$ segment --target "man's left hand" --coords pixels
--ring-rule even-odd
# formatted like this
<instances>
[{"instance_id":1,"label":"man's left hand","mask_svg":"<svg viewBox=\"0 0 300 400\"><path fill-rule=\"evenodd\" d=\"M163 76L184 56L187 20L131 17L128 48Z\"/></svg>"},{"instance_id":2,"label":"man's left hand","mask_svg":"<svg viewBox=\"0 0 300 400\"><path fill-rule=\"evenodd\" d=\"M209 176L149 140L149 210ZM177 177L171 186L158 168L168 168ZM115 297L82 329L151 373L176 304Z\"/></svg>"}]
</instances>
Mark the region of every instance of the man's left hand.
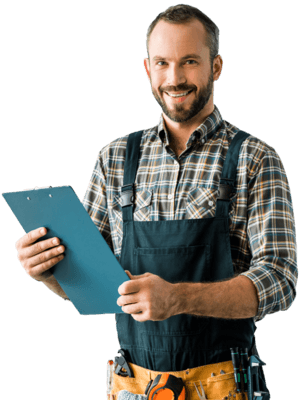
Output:
<instances>
[{"instance_id":1,"label":"man's left hand","mask_svg":"<svg viewBox=\"0 0 300 400\"><path fill-rule=\"evenodd\" d=\"M165 320L176 313L174 311L176 296L174 288L174 284L166 281L157 275L150 273L145 273L141 275L132 275L129 271L125 271L131 280L125 282L119 286L118 291L121 296L118 299L117 304L122 307L122 311L131 315L136 321L143 322L148 320L157 321Z\"/></svg>"}]
</instances>

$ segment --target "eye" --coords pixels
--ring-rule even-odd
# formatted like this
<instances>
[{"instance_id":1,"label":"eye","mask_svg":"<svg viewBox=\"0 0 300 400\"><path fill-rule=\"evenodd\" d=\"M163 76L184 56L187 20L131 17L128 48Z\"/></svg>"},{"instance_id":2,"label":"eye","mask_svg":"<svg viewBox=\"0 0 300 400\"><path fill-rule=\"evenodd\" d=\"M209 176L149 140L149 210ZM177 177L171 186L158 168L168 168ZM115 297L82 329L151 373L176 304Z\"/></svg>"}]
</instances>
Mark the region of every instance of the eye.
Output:
<instances>
[{"instance_id":1,"label":"eye","mask_svg":"<svg viewBox=\"0 0 300 400\"><path fill-rule=\"evenodd\" d=\"M164 65L160 63L166 63L163 61L158 61L158 63L157 64L161 66Z\"/></svg>"},{"instance_id":2,"label":"eye","mask_svg":"<svg viewBox=\"0 0 300 400\"><path fill-rule=\"evenodd\" d=\"M194 60L188 60L185 62L190 63L196 63L196 61Z\"/></svg>"}]
</instances>

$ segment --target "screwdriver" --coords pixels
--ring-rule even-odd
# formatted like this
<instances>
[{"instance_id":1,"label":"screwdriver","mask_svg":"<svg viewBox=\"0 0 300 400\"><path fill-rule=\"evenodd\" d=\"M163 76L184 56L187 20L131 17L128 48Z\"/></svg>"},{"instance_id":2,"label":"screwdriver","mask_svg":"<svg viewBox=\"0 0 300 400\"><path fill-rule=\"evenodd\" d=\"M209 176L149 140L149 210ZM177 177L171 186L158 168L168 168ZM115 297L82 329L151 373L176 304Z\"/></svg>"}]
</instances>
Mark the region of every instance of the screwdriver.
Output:
<instances>
[{"instance_id":1,"label":"screwdriver","mask_svg":"<svg viewBox=\"0 0 300 400\"><path fill-rule=\"evenodd\" d=\"M237 389L237 392L241 392L241 387L240 372L239 370L240 366L239 349L237 348L230 348L231 352L231 356L234 369L234 376Z\"/></svg>"},{"instance_id":2,"label":"screwdriver","mask_svg":"<svg viewBox=\"0 0 300 400\"><path fill-rule=\"evenodd\" d=\"M247 348L241 349L241 367L243 379L244 385L244 392L248 392L248 381L247 377L248 361L248 350Z\"/></svg>"}]
</instances>

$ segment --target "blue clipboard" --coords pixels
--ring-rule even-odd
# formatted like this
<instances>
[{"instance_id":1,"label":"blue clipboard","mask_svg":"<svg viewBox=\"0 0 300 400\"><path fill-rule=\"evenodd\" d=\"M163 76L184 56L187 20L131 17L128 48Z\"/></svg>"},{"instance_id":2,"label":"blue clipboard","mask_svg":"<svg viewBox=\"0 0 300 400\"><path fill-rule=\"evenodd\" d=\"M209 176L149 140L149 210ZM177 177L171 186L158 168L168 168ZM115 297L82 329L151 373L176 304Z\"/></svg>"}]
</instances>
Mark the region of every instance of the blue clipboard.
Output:
<instances>
[{"instance_id":1,"label":"blue clipboard","mask_svg":"<svg viewBox=\"0 0 300 400\"><path fill-rule=\"evenodd\" d=\"M4 198L26 232L42 227L47 228L47 233L41 240L57 236L65 247L65 257L50 270L80 314L84 315L110 313L123 313L121 307L116 304L119 295L118 288L123 282L129 280L127 275L81 203L71 186L63 186L8 193L3 193Z\"/></svg>"}]
</instances>

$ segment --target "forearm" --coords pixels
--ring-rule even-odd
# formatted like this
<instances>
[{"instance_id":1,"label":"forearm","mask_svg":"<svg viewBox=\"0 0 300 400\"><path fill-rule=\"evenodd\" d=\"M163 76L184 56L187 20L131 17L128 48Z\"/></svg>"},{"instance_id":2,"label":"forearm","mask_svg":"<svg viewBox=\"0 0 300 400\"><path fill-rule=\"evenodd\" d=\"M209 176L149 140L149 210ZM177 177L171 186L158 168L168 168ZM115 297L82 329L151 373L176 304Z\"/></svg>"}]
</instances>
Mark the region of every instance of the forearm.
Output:
<instances>
[{"instance_id":1,"label":"forearm","mask_svg":"<svg viewBox=\"0 0 300 400\"><path fill-rule=\"evenodd\" d=\"M54 276L53 275L43 282L49 289L61 297L67 300L69 300L69 299L64 291L59 284Z\"/></svg>"},{"instance_id":2,"label":"forearm","mask_svg":"<svg viewBox=\"0 0 300 400\"><path fill-rule=\"evenodd\" d=\"M258 298L256 289L251 280L244 276L238 276L230 280L220 282L206 283L180 283L174 284L174 315L179 314L188 314L226 319L241 319L254 317L257 313L258 309Z\"/></svg>"}]
</instances>

